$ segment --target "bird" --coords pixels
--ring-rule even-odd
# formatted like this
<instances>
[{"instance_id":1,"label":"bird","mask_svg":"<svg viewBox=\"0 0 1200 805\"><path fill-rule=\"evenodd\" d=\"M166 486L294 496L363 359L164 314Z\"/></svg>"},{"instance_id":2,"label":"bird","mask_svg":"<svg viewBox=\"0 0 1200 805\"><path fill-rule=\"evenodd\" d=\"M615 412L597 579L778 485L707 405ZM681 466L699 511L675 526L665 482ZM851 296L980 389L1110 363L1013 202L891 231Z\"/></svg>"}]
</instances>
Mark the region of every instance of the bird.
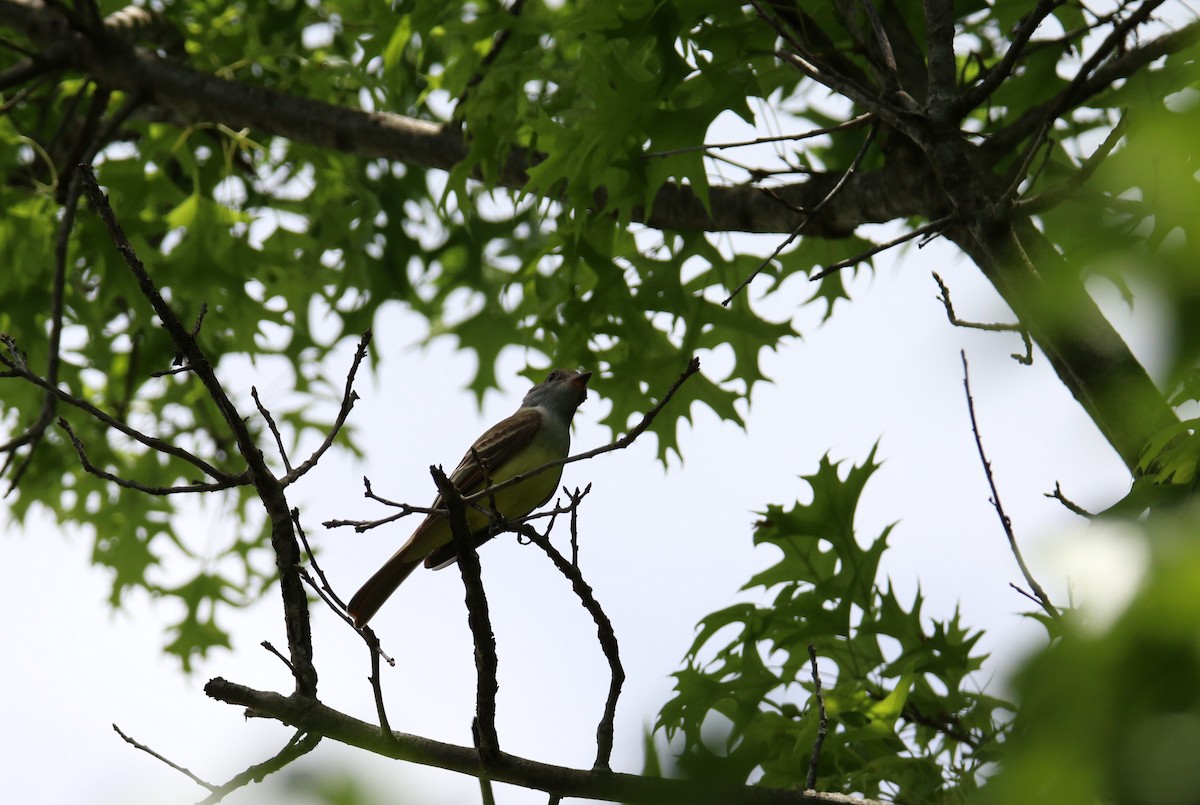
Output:
<instances>
[{"instance_id":1,"label":"bird","mask_svg":"<svg viewBox=\"0 0 1200 805\"><path fill-rule=\"evenodd\" d=\"M571 423L575 412L587 397L587 385L592 373L557 368L526 394L516 412L486 431L471 446L449 478L461 495L467 496L568 455ZM408 540L353 596L346 608L356 627L361 629L420 563L437 570L455 562L457 557L447 517L431 513L414 531ZM561 464L498 492L489 499L477 502L485 508L492 508L507 520L521 518L546 503L556 491L563 470ZM490 516L475 505L467 506L467 522L477 546L490 539ZM440 493L430 508L445 509L444 501Z\"/></svg>"}]
</instances>

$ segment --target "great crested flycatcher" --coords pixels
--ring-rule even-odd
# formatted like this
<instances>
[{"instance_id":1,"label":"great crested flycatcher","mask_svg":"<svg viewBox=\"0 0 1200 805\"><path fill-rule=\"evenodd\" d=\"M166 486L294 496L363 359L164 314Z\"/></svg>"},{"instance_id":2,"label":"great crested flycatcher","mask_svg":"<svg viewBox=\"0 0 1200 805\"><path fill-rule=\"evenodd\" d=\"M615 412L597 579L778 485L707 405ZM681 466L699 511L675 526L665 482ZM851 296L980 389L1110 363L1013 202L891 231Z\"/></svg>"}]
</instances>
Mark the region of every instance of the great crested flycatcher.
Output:
<instances>
[{"instance_id":1,"label":"great crested flycatcher","mask_svg":"<svg viewBox=\"0 0 1200 805\"><path fill-rule=\"evenodd\" d=\"M568 456L571 421L579 405L584 401L591 373L557 369L527 393L517 411L478 437L449 478L461 495L468 496L554 460ZM431 513L416 529L406 543L360 588L347 605L356 626L363 627L420 562L437 570L457 560L447 517ZM521 518L548 501L558 487L562 466L545 471L477 503L486 509L492 507L507 520ZM465 514L476 546L489 539L490 517L476 505L469 505ZM439 494L431 508L444 509L444 500Z\"/></svg>"}]
</instances>

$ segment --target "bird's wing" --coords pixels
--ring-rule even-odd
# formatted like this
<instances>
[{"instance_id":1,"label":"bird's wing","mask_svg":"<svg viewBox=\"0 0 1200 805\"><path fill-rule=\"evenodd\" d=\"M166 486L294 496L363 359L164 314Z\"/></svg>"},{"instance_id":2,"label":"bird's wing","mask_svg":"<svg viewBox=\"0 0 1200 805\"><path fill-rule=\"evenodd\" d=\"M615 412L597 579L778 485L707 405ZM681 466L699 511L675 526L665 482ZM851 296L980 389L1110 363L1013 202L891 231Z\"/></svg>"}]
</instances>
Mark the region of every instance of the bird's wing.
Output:
<instances>
[{"instance_id":1,"label":"bird's wing","mask_svg":"<svg viewBox=\"0 0 1200 805\"><path fill-rule=\"evenodd\" d=\"M521 408L511 416L494 426L477 439L450 476L452 482L462 495L470 495L486 487L491 477L509 458L518 452L530 442L542 424L542 416L535 408ZM443 502L439 496L433 507L441 509Z\"/></svg>"},{"instance_id":2,"label":"bird's wing","mask_svg":"<svg viewBox=\"0 0 1200 805\"><path fill-rule=\"evenodd\" d=\"M542 416L534 408L523 408L494 426L477 439L450 476L450 480L462 495L470 495L484 488L487 480L507 459L529 443L542 424ZM416 529L398 553L408 561L421 560L445 540L441 537L435 537L430 533L445 519L431 514ZM430 508L441 509L446 507L440 493Z\"/></svg>"}]
</instances>

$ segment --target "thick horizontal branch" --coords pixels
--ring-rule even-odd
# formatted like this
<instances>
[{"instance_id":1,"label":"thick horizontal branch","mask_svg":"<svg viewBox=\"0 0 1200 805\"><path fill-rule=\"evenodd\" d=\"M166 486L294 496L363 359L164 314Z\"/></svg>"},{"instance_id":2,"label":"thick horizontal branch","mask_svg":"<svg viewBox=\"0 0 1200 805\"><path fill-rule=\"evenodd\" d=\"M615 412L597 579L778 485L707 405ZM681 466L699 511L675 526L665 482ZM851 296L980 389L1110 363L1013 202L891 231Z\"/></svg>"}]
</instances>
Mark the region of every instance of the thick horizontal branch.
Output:
<instances>
[{"instance_id":1,"label":"thick horizontal branch","mask_svg":"<svg viewBox=\"0 0 1200 805\"><path fill-rule=\"evenodd\" d=\"M64 39L74 40L67 67L87 74L107 87L137 94L147 103L172 111L184 120L222 124L234 129L250 128L257 132L365 158L382 158L427 168L449 170L465 158L468 145L457 128L395 114L342 107L208 74L117 40L97 49L84 35L70 29L61 15L38 0L0 0L0 24L23 33L46 48L60 50ZM657 194L651 215L635 211L635 218L654 228L693 231L791 232L803 218L794 210L814 207L843 173L838 171L828 175L818 174L804 182L772 189L779 200L753 186L715 187L709 191L712 214L688 185L666 183ZM808 234L819 237L847 237L862 223L877 223L928 213L914 195L920 186L908 172L887 169L858 175L805 227ZM525 169L541 160L541 154L515 149L499 173L499 183L511 189L524 189L528 178ZM597 206L604 206L604 190L597 192Z\"/></svg>"},{"instance_id":2,"label":"thick horizontal branch","mask_svg":"<svg viewBox=\"0 0 1200 805\"><path fill-rule=\"evenodd\" d=\"M737 805L885 805L878 801L840 795L750 786L730 786L725 790L711 783L646 777L605 771L587 771L538 762L501 752L495 761L485 766L474 749L398 732L385 735L379 728L333 709L314 699L255 690L217 677L208 682L204 691L213 699L248 708L255 716L272 718L310 734L316 734L384 756L430 766L546 792L555 796L655 805L716 801Z\"/></svg>"}]
</instances>

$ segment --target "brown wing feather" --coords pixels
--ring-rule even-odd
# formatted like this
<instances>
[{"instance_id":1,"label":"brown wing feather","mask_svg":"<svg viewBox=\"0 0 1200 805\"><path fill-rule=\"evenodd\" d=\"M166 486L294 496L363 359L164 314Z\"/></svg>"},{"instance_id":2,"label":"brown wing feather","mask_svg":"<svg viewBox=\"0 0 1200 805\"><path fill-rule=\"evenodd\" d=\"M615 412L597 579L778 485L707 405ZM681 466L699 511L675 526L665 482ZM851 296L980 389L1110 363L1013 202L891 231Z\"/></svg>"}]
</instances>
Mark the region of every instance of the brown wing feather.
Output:
<instances>
[{"instance_id":1,"label":"brown wing feather","mask_svg":"<svg viewBox=\"0 0 1200 805\"><path fill-rule=\"evenodd\" d=\"M469 495L482 489L490 473L498 469L506 458L517 452L531 441L541 424L541 415L534 408L523 408L490 429L477 439L450 476L450 480L462 494ZM442 508L443 502L439 494L432 508Z\"/></svg>"},{"instance_id":2,"label":"brown wing feather","mask_svg":"<svg viewBox=\"0 0 1200 805\"><path fill-rule=\"evenodd\" d=\"M470 494L482 488L490 473L499 468L506 459L529 443L541 425L541 415L533 408L523 408L490 429L477 439L449 478L462 494ZM422 560L429 566L451 561L456 557L452 546L419 547L411 556L410 552L437 520L431 515L418 526L408 540L376 574L369 579L351 600L348 609L357 626L362 627ZM439 494L431 508L443 508L443 499ZM480 544L488 538L485 531L475 537Z\"/></svg>"}]
</instances>

